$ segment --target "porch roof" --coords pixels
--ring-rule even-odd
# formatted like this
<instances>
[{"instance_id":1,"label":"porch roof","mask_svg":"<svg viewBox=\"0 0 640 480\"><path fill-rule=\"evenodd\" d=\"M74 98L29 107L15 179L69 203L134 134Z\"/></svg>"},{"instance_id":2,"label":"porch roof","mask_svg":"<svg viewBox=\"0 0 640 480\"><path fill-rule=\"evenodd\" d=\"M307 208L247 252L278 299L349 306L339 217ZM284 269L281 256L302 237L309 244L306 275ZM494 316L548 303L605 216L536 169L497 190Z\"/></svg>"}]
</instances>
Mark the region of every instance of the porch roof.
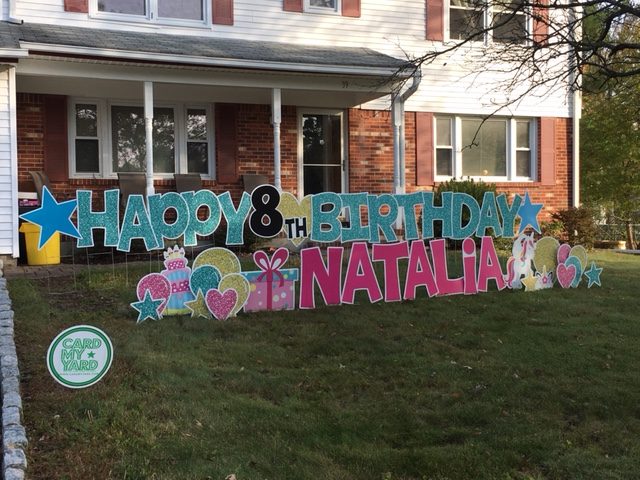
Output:
<instances>
[{"instance_id":1,"label":"porch roof","mask_svg":"<svg viewBox=\"0 0 640 480\"><path fill-rule=\"evenodd\" d=\"M139 59L162 62L287 71L303 71L309 73L328 73L374 75L390 75L400 72L400 76L409 76L412 70L409 62L367 48L325 47L308 46L274 42L266 42L199 36L135 32L41 24L28 24L18 25L0 21L0 56L10 56L11 51L23 53L17 56L26 56L27 52L39 53L48 52L71 55L81 55L125 59Z\"/></svg>"}]
</instances>

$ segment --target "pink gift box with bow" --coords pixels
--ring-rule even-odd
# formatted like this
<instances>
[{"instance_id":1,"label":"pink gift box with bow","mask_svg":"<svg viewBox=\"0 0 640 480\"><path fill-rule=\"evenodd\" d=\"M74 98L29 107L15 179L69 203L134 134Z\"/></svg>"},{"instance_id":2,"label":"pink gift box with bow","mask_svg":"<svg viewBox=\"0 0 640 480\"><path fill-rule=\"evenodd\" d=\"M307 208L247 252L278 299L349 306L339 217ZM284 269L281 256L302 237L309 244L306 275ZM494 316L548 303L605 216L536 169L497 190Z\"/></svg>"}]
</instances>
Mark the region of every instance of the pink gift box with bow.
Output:
<instances>
[{"instance_id":1,"label":"pink gift box with bow","mask_svg":"<svg viewBox=\"0 0 640 480\"><path fill-rule=\"evenodd\" d=\"M250 292L248 300L244 307L244 312L288 310L295 310L295 283L298 279L298 269L282 269L288 258L288 250L280 247L273 255L270 260L266 253L262 251L254 252L254 261L261 271L242 272L243 276L250 282Z\"/></svg>"}]
</instances>

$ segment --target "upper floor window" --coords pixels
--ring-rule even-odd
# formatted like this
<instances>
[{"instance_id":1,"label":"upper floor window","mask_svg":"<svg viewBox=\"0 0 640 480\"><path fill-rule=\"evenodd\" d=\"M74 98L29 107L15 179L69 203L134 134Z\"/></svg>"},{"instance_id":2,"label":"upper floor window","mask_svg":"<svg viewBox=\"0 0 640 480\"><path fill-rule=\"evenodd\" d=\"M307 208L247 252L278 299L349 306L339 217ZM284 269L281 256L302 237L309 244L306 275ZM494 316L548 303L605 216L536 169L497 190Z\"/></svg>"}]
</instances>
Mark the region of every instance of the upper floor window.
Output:
<instances>
[{"instance_id":1,"label":"upper floor window","mask_svg":"<svg viewBox=\"0 0 640 480\"><path fill-rule=\"evenodd\" d=\"M435 179L442 180L453 177L472 177L486 179L493 181L527 181L534 179L535 155L534 143L535 137L535 122L530 119L517 119L493 117L486 119L475 117L439 117L434 121L435 157Z\"/></svg>"},{"instance_id":2,"label":"upper floor window","mask_svg":"<svg viewBox=\"0 0 640 480\"><path fill-rule=\"evenodd\" d=\"M305 10L307 11L325 13L337 13L339 10L339 0L305 0Z\"/></svg>"},{"instance_id":3,"label":"upper floor window","mask_svg":"<svg viewBox=\"0 0 640 480\"><path fill-rule=\"evenodd\" d=\"M521 0L450 0L449 7L449 39L454 40L463 40L471 38L476 41L521 44L526 42L528 35L529 28L528 24L529 20Z\"/></svg>"},{"instance_id":4,"label":"upper floor window","mask_svg":"<svg viewBox=\"0 0 640 480\"><path fill-rule=\"evenodd\" d=\"M97 10L98 14L111 15L115 17L126 18L125 16L133 16L141 19L175 22L197 22L202 23L206 22L206 4L205 0L97 0Z\"/></svg>"}]
</instances>

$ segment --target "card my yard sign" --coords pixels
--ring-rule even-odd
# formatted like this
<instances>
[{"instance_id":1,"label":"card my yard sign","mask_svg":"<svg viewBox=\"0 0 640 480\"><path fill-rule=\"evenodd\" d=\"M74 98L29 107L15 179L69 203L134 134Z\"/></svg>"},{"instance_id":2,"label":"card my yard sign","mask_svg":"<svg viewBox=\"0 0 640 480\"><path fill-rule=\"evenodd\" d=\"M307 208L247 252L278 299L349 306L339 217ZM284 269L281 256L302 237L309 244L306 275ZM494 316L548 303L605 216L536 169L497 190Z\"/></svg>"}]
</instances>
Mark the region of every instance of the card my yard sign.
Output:
<instances>
[{"instance_id":1,"label":"card my yard sign","mask_svg":"<svg viewBox=\"0 0 640 480\"><path fill-rule=\"evenodd\" d=\"M486 192L480 204L467 193L443 192L439 204L434 204L434 192L417 192L408 194L322 193L305 197L301 200L270 185L262 185L233 202L229 192L218 195L208 190L194 192L154 194L145 199L139 195L130 196L120 220L120 193L117 189L104 192L104 210L93 209L91 191L78 190L76 199L58 203L45 187L42 207L21 217L41 227L40 247L57 231L78 238L78 247L93 247L93 230L104 230L104 245L128 253L133 239L141 239L148 250L164 249L164 241L182 238L184 246L196 246L199 236L209 236L225 224L227 245L243 245L246 224L257 237L268 238L284 235L296 246L308 239L315 244L329 244L324 255L319 246L301 249L299 268L285 268L289 255L287 248L280 248L271 255L263 251L254 252L255 271L242 271L237 255L225 248L214 247L200 253L189 267L183 247L170 248L164 252L164 271L144 276L137 285L137 301L130 304L138 313L138 322L170 315L186 315L224 320L243 311L315 309L315 292L319 291L326 305L353 304L358 291L366 292L371 302L412 300L419 295L438 296L486 292L492 282L498 290L523 288L527 291L551 288L556 284L563 288L578 287L585 276L589 288L600 283L601 268L589 262L584 247L562 244L549 236L535 241L532 230L540 233L537 216L543 204L533 204L528 195L515 195L510 202L506 195ZM451 278L447 266L447 240L462 241L462 277ZM494 237L516 237L505 273L500 265L493 241ZM383 282L376 277L374 264L383 266ZM407 262L406 273L401 273L400 260ZM346 227L341 220L347 213L350 223ZM397 238L398 225L403 233L403 241ZM435 226L441 227L437 239ZM76 212L76 224L71 218Z\"/></svg>"}]
</instances>

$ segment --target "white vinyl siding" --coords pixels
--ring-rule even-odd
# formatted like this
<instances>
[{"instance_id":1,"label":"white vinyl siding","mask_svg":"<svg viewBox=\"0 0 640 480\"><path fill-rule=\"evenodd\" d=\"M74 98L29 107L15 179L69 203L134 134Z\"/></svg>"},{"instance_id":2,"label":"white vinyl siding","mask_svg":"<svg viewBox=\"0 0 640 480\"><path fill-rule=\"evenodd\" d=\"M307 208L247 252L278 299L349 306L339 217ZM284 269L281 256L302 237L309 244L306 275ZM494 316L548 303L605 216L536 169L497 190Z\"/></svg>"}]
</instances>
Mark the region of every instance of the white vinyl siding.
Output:
<instances>
[{"instance_id":1,"label":"white vinyl siding","mask_svg":"<svg viewBox=\"0 0 640 480\"><path fill-rule=\"evenodd\" d=\"M432 48L443 44L425 40L425 0L363 0L360 19L336 15L304 15L283 11L282 0L235 0L234 5L234 26L212 25L196 28L182 28L175 26L163 26L161 30L144 22L119 22L91 18L85 14L64 12L63 0L17 0L17 15L29 22L102 28L114 30L152 32L159 35L176 34L277 42L321 46L367 47L400 58L410 55L418 56ZM460 114L487 115L494 112L495 106L514 94L502 91L500 75L485 66L481 49L466 48L423 68L423 81L417 93L410 98L406 106L406 111L422 111L438 113L456 112ZM570 115L570 103L566 89L559 88L550 93L534 91L523 101L510 107L509 113L518 116L537 116L566 117ZM386 99L367 104L363 108L382 109L389 107ZM505 80L509 80L508 74L504 74Z\"/></svg>"},{"instance_id":2,"label":"white vinyl siding","mask_svg":"<svg viewBox=\"0 0 640 480\"><path fill-rule=\"evenodd\" d=\"M0 209L3 213L0 217L0 255L17 255L17 173L15 168L13 156L17 154L15 144L16 140L15 125L11 124L15 122L15 91L12 91L14 81L12 67L0 72Z\"/></svg>"}]
</instances>

